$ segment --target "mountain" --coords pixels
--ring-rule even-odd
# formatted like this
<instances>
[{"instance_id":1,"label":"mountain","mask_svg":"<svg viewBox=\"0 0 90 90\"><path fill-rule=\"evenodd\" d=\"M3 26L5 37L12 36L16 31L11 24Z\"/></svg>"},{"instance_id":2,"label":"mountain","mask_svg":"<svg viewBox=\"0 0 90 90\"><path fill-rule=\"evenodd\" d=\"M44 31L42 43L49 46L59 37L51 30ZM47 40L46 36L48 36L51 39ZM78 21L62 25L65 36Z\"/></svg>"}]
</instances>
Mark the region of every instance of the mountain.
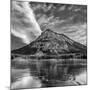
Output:
<instances>
[{"instance_id":1,"label":"mountain","mask_svg":"<svg viewBox=\"0 0 90 90\"><path fill-rule=\"evenodd\" d=\"M72 53L86 53L87 51L87 47L71 39L65 35L63 34L59 34L55 32L51 31L53 30L48 29L43 32L42 33L36 40L30 43L30 44L23 47L19 49L14 50L10 53L16 54L31 55L38 54L53 55L65 54Z\"/></svg>"}]
</instances>

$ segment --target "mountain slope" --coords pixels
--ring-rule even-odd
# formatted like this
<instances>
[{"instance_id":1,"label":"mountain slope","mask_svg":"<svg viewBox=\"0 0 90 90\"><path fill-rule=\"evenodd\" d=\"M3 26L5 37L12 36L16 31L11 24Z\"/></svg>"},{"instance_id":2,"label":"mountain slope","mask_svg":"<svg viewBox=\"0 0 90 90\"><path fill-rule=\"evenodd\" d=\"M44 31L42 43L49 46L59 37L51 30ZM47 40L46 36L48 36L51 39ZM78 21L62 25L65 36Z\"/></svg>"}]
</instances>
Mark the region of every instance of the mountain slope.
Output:
<instances>
[{"instance_id":1,"label":"mountain slope","mask_svg":"<svg viewBox=\"0 0 90 90\"><path fill-rule=\"evenodd\" d=\"M55 54L53 55L57 54L61 54L72 53L86 53L87 51L87 47L79 43L74 41L63 34L59 34L48 29L49 30L44 31L36 40L32 42L28 45L19 49L11 51L13 52L11 53L18 54L22 54L26 55L35 54L41 52L44 54L49 55L49 54L51 55Z\"/></svg>"}]
</instances>

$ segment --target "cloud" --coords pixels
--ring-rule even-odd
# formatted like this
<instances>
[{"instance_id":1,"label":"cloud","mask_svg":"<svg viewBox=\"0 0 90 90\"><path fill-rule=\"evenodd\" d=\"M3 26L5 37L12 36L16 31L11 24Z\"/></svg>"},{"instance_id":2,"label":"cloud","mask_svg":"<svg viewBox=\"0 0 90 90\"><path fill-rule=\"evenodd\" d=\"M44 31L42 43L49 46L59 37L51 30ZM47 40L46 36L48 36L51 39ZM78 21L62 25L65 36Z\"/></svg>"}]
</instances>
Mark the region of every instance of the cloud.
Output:
<instances>
[{"instance_id":1,"label":"cloud","mask_svg":"<svg viewBox=\"0 0 90 90\"><path fill-rule=\"evenodd\" d=\"M62 11L66 9L66 5L64 5L60 7L59 10L60 11Z\"/></svg>"},{"instance_id":2,"label":"cloud","mask_svg":"<svg viewBox=\"0 0 90 90\"><path fill-rule=\"evenodd\" d=\"M16 36L17 37L21 38L22 39L24 43L30 43L32 41L41 34L41 30L36 20L33 12L31 8L30 9L30 5L29 2L21 2L17 1L19 2L15 1L12 1L11 14L11 30L12 34Z\"/></svg>"},{"instance_id":3,"label":"cloud","mask_svg":"<svg viewBox=\"0 0 90 90\"><path fill-rule=\"evenodd\" d=\"M53 30L56 30L56 32L65 34L66 35L72 39L76 41L85 45L87 44L86 40L87 42L87 24L85 23L81 24L83 23L80 23L76 24L69 24L63 25L59 27L60 26L56 27L58 26L55 27L54 25Z\"/></svg>"},{"instance_id":4,"label":"cloud","mask_svg":"<svg viewBox=\"0 0 90 90\"><path fill-rule=\"evenodd\" d=\"M35 2L30 2L30 4L24 4L18 3L13 5L12 16L11 20L13 25L12 24L13 29L11 30L16 30L13 32L16 32L17 31L18 33L17 35L21 37L23 37L24 43L25 41L29 41L29 42L36 39L40 34L41 33L40 29L40 27L42 31L47 29L48 28L49 28L55 31L60 33L64 33L71 38L76 41L81 42L81 43L86 45L86 33L87 29L86 27L87 23L86 21L87 17L86 12L87 14L87 6L79 5L60 4L45 3ZM35 16L31 13L30 13L30 12L34 12ZM32 16L36 17L32 19L31 17ZM19 35L18 34L20 34L21 34L21 36ZM30 14L32 15L30 17ZM14 35L16 36L15 33ZM32 10L33 8L33 11Z\"/></svg>"}]
</instances>

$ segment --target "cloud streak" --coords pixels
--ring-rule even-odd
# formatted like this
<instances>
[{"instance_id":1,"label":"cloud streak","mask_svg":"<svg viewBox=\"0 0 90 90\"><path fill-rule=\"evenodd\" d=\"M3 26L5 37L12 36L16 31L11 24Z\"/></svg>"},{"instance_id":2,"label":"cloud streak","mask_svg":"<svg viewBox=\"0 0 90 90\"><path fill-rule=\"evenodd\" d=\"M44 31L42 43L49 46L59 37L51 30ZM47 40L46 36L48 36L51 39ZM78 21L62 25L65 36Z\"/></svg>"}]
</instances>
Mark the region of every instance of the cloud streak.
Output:
<instances>
[{"instance_id":1,"label":"cloud streak","mask_svg":"<svg viewBox=\"0 0 90 90\"><path fill-rule=\"evenodd\" d=\"M15 1L12 1L11 7L12 5L11 10L11 33L15 36L21 38L24 43L28 44L29 43L38 37L41 33L42 32L35 18L33 11L30 7L30 6L29 2L21 2L17 1L19 2Z\"/></svg>"},{"instance_id":2,"label":"cloud streak","mask_svg":"<svg viewBox=\"0 0 90 90\"><path fill-rule=\"evenodd\" d=\"M86 33L87 29L87 24L86 23L80 24L82 23L79 23L75 24L69 24L71 25L68 24L63 26L62 24L62 26L60 25L57 27L58 26L54 27L56 26L52 27L54 31L55 28L56 30L56 32L65 34L66 35L72 39L76 41L85 45L87 44L87 31ZM59 28L59 26L60 26L60 27Z\"/></svg>"}]
</instances>

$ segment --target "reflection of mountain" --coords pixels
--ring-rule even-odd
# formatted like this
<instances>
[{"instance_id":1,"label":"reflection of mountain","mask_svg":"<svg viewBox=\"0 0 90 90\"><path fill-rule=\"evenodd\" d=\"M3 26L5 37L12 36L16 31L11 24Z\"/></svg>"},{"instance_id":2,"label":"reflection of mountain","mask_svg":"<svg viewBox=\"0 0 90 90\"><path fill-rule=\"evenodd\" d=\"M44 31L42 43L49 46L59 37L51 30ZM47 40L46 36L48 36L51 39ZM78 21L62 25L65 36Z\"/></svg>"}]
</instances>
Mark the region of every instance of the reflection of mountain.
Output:
<instances>
[{"instance_id":1,"label":"reflection of mountain","mask_svg":"<svg viewBox=\"0 0 90 90\"><path fill-rule=\"evenodd\" d=\"M34 54L32 55L39 53L41 53L47 55L54 55L58 54L57 55L61 54L76 53L86 53L87 51L87 47L79 43L74 41L63 34L59 34L52 31L48 29L49 30L44 31L36 40L30 43L30 44L19 49L15 50L12 51L13 54L20 54L29 55Z\"/></svg>"}]
</instances>

